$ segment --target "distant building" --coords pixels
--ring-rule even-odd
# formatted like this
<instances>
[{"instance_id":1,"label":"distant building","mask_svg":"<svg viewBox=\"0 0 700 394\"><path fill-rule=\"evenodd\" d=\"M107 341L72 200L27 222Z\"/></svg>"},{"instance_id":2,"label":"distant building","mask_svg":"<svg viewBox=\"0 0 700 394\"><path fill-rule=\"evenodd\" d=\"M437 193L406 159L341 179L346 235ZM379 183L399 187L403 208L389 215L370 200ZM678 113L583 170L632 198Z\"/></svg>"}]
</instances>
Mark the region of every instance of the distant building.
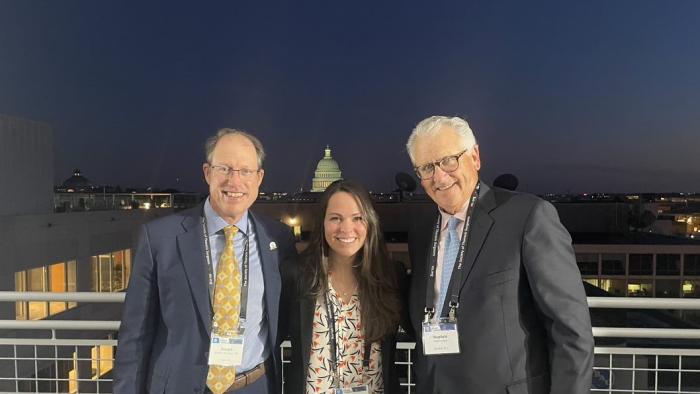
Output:
<instances>
[{"instance_id":1,"label":"distant building","mask_svg":"<svg viewBox=\"0 0 700 394\"><path fill-rule=\"evenodd\" d=\"M66 192L70 193L77 192L93 192L101 188L93 183L87 178L83 176L80 169L75 169L72 176L63 181L63 183L55 188L55 191L60 192Z\"/></svg>"},{"instance_id":2,"label":"distant building","mask_svg":"<svg viewBox=\"0 0 700 394\"><path fill-rule=\"evenodd\" d=\"M311 192L323 192L329 185L335 181L343 179L341 171L337 162L331 157L331 149L327 145L324 151L324 156L318 163L312 182L312 187Z\"/></svg>"},{"instance_id":3,"label":"distant building","mask_svg":"<svg viewBox=\"0 0 700 394\"><path fill-rule=\"evenodd\" d=\"M0 215L12 215L43 214L52 212L51 199L51 193L53 182L53 140L51 127L46 123L4 115L0 115L0 183L3 191L0 195Z\"/></svg>"}]
</instances>

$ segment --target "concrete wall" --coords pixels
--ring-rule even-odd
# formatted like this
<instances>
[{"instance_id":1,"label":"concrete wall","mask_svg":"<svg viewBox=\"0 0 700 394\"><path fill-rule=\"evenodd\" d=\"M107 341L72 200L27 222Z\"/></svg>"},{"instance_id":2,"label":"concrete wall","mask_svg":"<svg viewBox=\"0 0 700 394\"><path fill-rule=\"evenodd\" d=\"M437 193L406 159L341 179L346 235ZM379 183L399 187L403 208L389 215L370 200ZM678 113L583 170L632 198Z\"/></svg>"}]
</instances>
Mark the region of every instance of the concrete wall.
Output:
<instances>
[{"instance_id":1,"label":"concrete wall","mask_svg":"<svg viewBox=\"0 0 700 394\"><path fill-rule=\"evenodd\" d=\"M0 216L7 215L49 213L53 211L52 201L53 193L53 137L52 129L48 124L4 115L0 115Z\"/></svg>"}]
</instances>

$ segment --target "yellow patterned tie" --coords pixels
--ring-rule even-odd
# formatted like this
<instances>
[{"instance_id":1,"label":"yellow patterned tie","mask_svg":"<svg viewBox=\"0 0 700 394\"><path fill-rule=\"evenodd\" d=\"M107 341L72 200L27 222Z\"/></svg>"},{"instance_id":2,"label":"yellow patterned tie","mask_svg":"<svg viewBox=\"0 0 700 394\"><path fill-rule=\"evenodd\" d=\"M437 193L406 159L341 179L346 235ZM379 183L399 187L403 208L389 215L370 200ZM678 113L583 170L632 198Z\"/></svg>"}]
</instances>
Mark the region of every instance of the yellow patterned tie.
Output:
<instances>
[{"instance_id":1,"label":"yellow patterned tie","mask_svg":"<svg viewBox=\"0 0 700 394\"><path fill-rule=\"evenodd\" d=\"M213 308L214 314L212 326L212 330L220 334L226 334L237 329L239 320L241 275L234 249L234 237L238 231L237 226L230 225L224 228L226 243L218 263L215 284ZM235 367L226 367L210 365L207 377L207 385L214 394L219 394L224 392L231 386L235 379Z\"/></svg>"}]
</instances>

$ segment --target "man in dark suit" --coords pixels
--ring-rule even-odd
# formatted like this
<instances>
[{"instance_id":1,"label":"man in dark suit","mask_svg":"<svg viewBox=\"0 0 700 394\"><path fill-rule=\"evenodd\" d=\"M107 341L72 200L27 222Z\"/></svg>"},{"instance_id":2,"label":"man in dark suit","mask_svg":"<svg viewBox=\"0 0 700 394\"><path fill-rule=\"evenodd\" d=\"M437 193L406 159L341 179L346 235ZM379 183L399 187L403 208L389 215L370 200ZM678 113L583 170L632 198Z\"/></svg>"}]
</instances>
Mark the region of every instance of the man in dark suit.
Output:
<instances>
[{"instance_id":1,"label":"man in dark suit","mask_svg":"<svg viewBox=\"0 0 700 394\"><path fill-rule=\"evenodd\" d=\"M225 392L266 394L279 392L281 385L278 321L281 284L279 265L296 255L293 238L288 228L280 223L249 212L250 207L256 199L264 173L262 166L264 151L258 139L248 133L231 129L222 129L206 143L206 161L203 165L204 176L209 186L210 195L203 205L150 222L142 228L135 250L133 267L124 307L115 366L114 393L217 393ZM214 310L223 311L213 300L220 290L218 277L226 278L217 267L229 267L233 273L237 262L239 271L230 277L238 278L238 293L235 310L214 314ZM219 334L225 343L238 343L240 359L220 350ZM234 313L238 328L224 331L216 329L220 318L231 318ZM215 388L212 382L222 377L213 370L233 371L224 387ZM227 336L243 340L230 342Z\"/></svg>"},{"instance_id":2,"label":"man in dark suit","mask_svg":"<svg viewBox=\"0 0 700 394\"><path fill-rule=\"evenodd\" d=\"M422 185L439 209L434 216L415 220L409 232L409 251L413 269L410 303L411 321L417 335L415 372L418 393L519 394L589 394L593 357L593 341L587 302L568 233L561 224L553 205L534 196L489 187L479 180L480 159L478 146L467 122L460 118L434 116L420 122L409 137L407 149Z\"/></svg>"}]
</instances>

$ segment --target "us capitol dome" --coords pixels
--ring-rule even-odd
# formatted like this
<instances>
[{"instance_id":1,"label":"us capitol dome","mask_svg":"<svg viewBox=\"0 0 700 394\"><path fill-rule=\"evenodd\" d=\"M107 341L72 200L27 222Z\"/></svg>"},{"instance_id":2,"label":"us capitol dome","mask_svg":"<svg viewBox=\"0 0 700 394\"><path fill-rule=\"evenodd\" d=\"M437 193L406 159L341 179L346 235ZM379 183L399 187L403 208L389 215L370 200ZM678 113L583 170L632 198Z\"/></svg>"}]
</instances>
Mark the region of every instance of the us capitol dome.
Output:
<instances>
[{"instance_id":1,"label":"us capitol dome","mask_svg":"<svg viewBox=\"0 0 700 394\"><path fill-rule=\"evenodd\" d=\"M331 157L331 148L327 145L324 151L324 156L318 163L312 181L312 187L311 192L323 192L332 182L343 179L341 171L337 162Z\"/></svg>"}]
</instances>

